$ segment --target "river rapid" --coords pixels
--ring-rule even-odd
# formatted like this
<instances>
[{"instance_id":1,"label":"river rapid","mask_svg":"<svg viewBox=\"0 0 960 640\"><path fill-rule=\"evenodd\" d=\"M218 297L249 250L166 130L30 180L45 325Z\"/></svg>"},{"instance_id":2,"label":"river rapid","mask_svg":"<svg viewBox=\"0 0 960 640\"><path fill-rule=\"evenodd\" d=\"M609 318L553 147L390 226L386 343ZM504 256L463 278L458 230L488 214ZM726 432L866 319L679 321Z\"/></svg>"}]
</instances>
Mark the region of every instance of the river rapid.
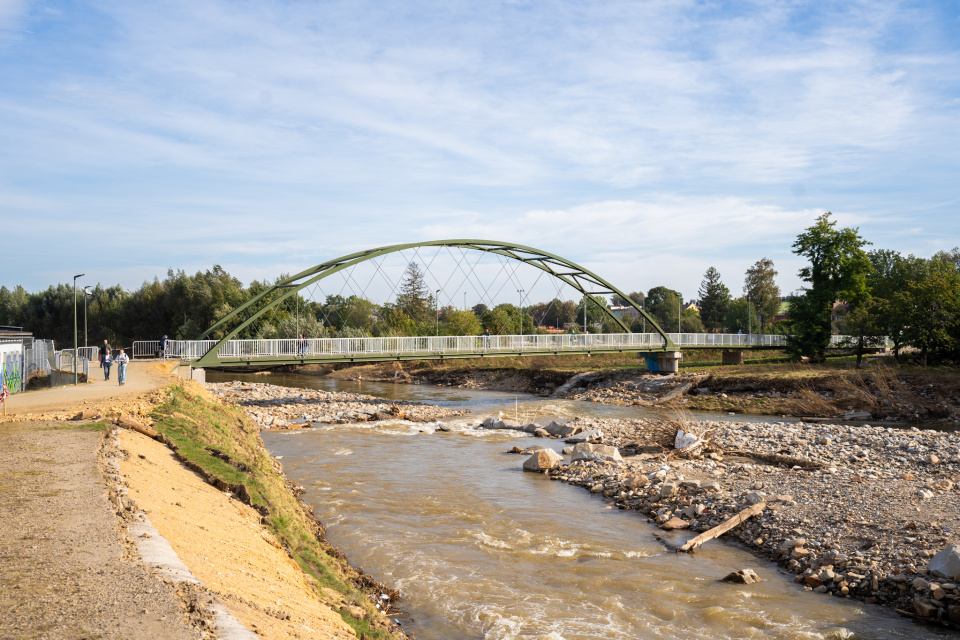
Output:
<instances>
[{"instance_id":1,"label":"river rapid","mask_svg":"<svg viewBox=\"0 0 960 640\"><path fill-rule=\"evenodd\" d=\"M266 446L281 459L288 477L308 488L304 497L327 527L328 539L357 565L379 580L402 591L403 628L418 639L563 640L657 638L881 639L954 637L932 628L919 626L882 608L803 591L773 565L729 544L713 541L694 555L671 553L653 537L660 531L635 512L611 508L609 501L542 475L521 472L524 456L503 454L514 445L564 447L562 442L473 429L483 417L499 414L524 419L553 416L642 417L650 410L504 393L398 384L362 383L288 374L261 376L207 372L210 383L237 379L288 386L363 393L398 400L411 400L473 410L472 416L443 421L450 432L437 431L438 424L414 424L402 421L340 425L296 431L262 432ZM748 587L718 581L731 570L753 567L765 581Z\"/></svg>"}]
</instances>

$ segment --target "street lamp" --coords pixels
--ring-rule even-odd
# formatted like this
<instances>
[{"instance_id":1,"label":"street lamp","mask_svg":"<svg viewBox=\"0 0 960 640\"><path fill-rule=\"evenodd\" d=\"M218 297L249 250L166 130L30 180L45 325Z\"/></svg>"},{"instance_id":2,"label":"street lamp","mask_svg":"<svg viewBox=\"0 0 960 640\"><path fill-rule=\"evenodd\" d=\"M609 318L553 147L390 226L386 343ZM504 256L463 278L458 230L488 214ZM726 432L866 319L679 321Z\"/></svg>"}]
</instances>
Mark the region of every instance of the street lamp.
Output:
<instances>
[{"instance_id":1,"label":"street lamp","mask_svg":"<svg viewBox=\"0 0 960 640\"><path fill-rule=\"evenodd\" d=\"M518 289L517 291L520 297L520 305L519 309L518 318L520 326L519 330L519 334L521 338L521 344L523 335L522 330L522 322L523 312L522 308L523 304L523 297L524 289Z\"/></svg>"},{"instance_id":2,"label":"street lamp","mask_svg":"<svg viewBox=\"0 0 960 640\"><path fill-rule=\"evenodd\" d=\"M87 347L88 346L87 315L87 305L88 297L92 295L90 290L90 286L83 287L85 304L84 307L84 325L85 329L84 336L84 346Z\"/></svg>"},{"instance_id":3,"label":"street lamp","mask_svg":"<svg viewBox=\"0 0 960 640\"><path fill-rule=\"evenodd\" d=\"M468 292L464 291L464 309L466 312L467 308L467 293Z\"/></svg>"},{"instance_id":4,"label":"street lamp","mask_svg":"<svg viewBox=\"0 0 960 640\"><path fill-rule=\"evenodd\" d=\"M439 337L439 296L441 292L441 288L436 291L435 305L436 325L436 336Z\"/></svg>"},{"instance_id":5,"label":"street lamp","mask_svg":"<svg viewBox=\"0 0 960 640\"><path fill-rule=\"evenodd\" d=\"M78 383L77 356L78 343L77 316L77 292L76 283L77 279L84 276L86 274L78 274L73 277L74 301L74 348L73 352L74 380L75 387Z\"/></svg>"}]
</instances>

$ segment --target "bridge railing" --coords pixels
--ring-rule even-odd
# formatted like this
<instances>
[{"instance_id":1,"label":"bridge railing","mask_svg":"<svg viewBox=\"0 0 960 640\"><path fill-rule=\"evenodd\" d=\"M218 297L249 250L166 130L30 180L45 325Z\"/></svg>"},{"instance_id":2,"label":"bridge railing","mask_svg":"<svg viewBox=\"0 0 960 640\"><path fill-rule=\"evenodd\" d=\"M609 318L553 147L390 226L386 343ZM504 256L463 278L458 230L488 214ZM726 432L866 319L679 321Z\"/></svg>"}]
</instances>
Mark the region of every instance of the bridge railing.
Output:
<instances>
[{"instance_id":1,"label":"bridge railing","mask_svg":"<svg viewBox=\"0 0 960 640\"><path fill-rule=\"evenodd\" d=\"M218 357L224 359L251 359L265 357L286 357L379 354L517 352L633 348L658 348L664 343L658 334L636 334L538 335L386 337L298 339L264 339L230 340L219 348ZM166 344L166 357L188 359L199 358L216 345L216 340L192 341L172 340ZM159 344L134 342L134 355L151 355L159 348Z\"/></svg>"},{"instance_id":2,"label":"bridge railing","mask_svg":"<svg viewBox=\"0 0 960 640\"><path fill-rule=\"evenodd\" d=\"M765 347L782 347L787 345L787 336L771 334L721 334L699 333L687 333L679 334L673 333L668 335L675 344L680 347L694 347L698 346L711 347Z\"/></svg>"},{"instance_id":3,"label":"bridge railing","mask_svg":"<svg viewBox=\"0 0 960 640\"><path fill-rule=\"evenodd\" d=\"M436 354L465 354L541 352L570 352L596 350L623 350L662 349L663 339L656 333L632 333L628 334L555 334L467 336L380 337L299 339L261 339L231 340L219 347L218 358L226 359L288 358L292 360L304 357L337 356ZM752 348L784 348L789 336L765 334L743 334L673 333L668 335L677 347ZM171 340L166 343L166 357L181 359L199 359L217 344L215 340L190 341ZM158 341L138 341L133 344L134 357L153 356L159 349ZM831 345L836 347L851 346L850 336L832 336ZM890 341L885 339L872 346L889 346Z\"/></svg>"}]
</instances>

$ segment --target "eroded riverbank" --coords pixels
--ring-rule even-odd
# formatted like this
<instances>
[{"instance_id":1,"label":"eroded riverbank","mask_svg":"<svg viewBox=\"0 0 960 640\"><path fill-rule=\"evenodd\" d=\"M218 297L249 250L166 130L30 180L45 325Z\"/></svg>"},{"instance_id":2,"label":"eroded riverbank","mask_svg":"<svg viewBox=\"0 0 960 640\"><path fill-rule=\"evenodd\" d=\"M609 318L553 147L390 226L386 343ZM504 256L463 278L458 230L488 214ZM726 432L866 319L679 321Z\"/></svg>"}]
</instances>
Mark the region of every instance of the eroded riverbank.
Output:
<instances>
[{"instance_id":1,"label":"eroded riverbank","mask_svg":"<svg viewBox=\"0 0 960 640\"><path fill-rule=\"evenodd\" d=\"M950 369L914 369L894 367L879 359L871 360L863 370L841 361L822 366L788 363L685 369L676 375L652 375L643 368L601 356L572 365L560 358L499 359L478 364L419 362L400 367L397 362L332 368L313 365L290 369L309 375L321 375L340 379L425 384L446 387L524 392L545 397L562 397L616 405L659 407L681 407L688 410L758 415L893 422L960 424L960 372ZM616 361L617 368L603 368Z\"/></svg>"}]
</instances>

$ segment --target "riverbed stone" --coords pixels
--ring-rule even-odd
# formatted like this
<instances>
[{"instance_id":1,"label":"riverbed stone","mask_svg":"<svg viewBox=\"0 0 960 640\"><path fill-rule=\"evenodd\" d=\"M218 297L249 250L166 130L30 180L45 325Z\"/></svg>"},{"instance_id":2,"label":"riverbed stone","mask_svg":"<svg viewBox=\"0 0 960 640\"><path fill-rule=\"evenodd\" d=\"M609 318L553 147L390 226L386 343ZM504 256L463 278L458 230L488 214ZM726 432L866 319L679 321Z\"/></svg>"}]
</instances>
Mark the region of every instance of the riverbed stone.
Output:
<instances>
[{"instance_id":1,"label":"riverbed stone","mask_svg":"<svg viewBox=\"0 0 960 640\"><path fill-rule=\"evenodd\" d=\"M672 517L660 526L666 530L673 530L686 529L690 527L690 522L677 517Z\"/></svg>"},{"instance_id":2,"label":"riverbed stone","mask_svg":"<svg viewBox=\"0 0 960 640\"><path fill-rule=\"evenodd\" d=\"M603 432L599 429L590 429L579 433L565 439L565 442L571 444L588 442L590 441L603 439Z\"/></svg>"},{"instance_id":3,"label":"riverbed stone","mask_svg":"<svg viewBox=\"0 0 960 640\"><path fill-rule=\"evenodd\" d=\"M551 449L544 449L535 453L523 463L523 471L543 472L553 468L562 460L561 456Z\"/></svg>"},{"instance_id":4,"label":"riverbed stone","mask_svg":"<svg viewBox=\"0 0 960 640\"><path fill-rule=\"evenodd\" d=\"M552 421L544 428L550 435L564 438L576 435L584 429L579 425L573 426L555 421Z\"/></svg>"},{"instance_id":5,"label":"riverbed stone","mask_svg":"<svg viewBox=\"0 0 960 640\"><path fill-rule=\"evenodd\" d=\"M751 584L763 581L753 569L741 569L730 573L720 580L720 581L741 584Z\"/></svg>"},{"instance_id":6,"label":"riverbed stone","mask_svg":"<svg viewBox=\"0 0 960 640\"><path fill-rule=\"evenodd\" d=\"M939 551L929 562L927 568L930 572L947 579L951 579L960 572L960 545L956 544L952 544L947 546Z\"/></svg>"}]
</instances>

